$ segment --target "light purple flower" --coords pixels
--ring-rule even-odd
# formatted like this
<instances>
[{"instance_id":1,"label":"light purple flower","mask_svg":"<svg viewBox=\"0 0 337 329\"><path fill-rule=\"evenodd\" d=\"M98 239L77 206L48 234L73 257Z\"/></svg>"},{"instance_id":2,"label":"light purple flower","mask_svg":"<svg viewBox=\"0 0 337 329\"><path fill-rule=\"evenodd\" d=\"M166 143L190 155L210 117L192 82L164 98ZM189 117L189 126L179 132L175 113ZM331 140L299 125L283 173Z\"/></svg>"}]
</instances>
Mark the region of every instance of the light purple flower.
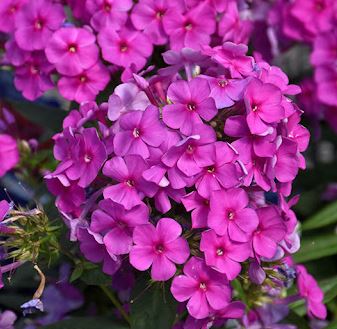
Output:
<instances>
[{"instance_id":1,"label":"light purple flower","mask_svg":"<svg viewBox=\"0 0 337 329\"><path fill-rule=\"evenodd\" d=\"M110 255L118 255L127 254L131 250L133 229L139 225L147 224L149 213L148 209L145 204L142 203L127 211L126 211L124 207L108 199L100 202L99 204L99 208L93 212L90 228L93 232L100 233L104 235L103 241Z\"/></svg>"},{"instance_id":2,"label":"light purple flower","mask_svg":"<svg viewBox=\"0 0 337 329\"><path fill-rule=\"evenodd\" d=\"M138 226L134 229L133 238L135 245L130 252L130 263L137 269L142 271L147 270L151 265L151 276L153 280L160 281L165 281L171 278L177 270L175 264L183 264L189 256L189 249L187 241L180 237L182 230L180 225L174 220L170 218L161 218L157 224L156 228L151 224L140 226Z\"/></svg>"},{"instance_id":3,"label":"light purple flower","mask_svg":"<svg viewBox=\"0 0 337 329\"><path fill-rule=\"evenodd\" d=\"M193 126L202 123L202 119L209 121L217 114L217 111L214 100L210 96L210 88L208 83L205 79L195 78L188 82L181 80L172 83L168 89L167 95L169 99L173 104L167 105L163 108L163 121L171 128L176 129L180 129L181 132L186 135L190 135L193 130Z\"/></svg>"},{"instance_id":4,"label":"light purple flower","mask_svg":"<svg viewBox=\"0 0 337 329\"><path fill-rule=\"evenodd\" d=\"M7 310L0 314L0 327L3 329L15 329L14 326L15 320L16 322L17 317L14 312Z\"/></svg>"}]
</instances>

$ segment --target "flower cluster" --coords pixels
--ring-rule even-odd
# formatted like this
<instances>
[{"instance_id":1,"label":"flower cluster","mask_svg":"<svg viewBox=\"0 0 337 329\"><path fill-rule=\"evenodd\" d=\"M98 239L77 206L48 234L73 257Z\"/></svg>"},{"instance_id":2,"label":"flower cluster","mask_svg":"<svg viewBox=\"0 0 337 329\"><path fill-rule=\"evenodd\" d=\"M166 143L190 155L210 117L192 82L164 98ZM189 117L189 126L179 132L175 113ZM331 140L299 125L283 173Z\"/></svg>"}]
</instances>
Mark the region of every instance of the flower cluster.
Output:
<instances>
[{"instance_id":1,"label":"flower cluster","mask_svg":"<svg viewBox=\"0 0 337 329\"><path fill-rule=\"evenodd\" d=\"M240 7L240 1L197 0L175 0L171 1L143 0L134 3L130 0L66 0L64 5L55 0L37 0L32 3L26 0L2 0L0 6L0 31L6 34L8 39L5 45L5 53L1 63L15 68L15 86L28 100L34 100L56 85L59 93L66 99L78 102L93 101L100 92L105 89L112 75L122 71L122 77L125 81L143 68L157 46L165 46L175 51L186 47L197 49L212 42L219 45L224 41L232 41L238 43L248 43L252 24L247 14L243 15L246 9ZM66 12L71 13L66 18Z\"/></svg>"},{"instance_id":2,"label":"flower cluster","mask_svg":"<svg viewBox=\"0 0 337 329\"><path fill-rule=\"evenodd\" d=\"M298 94L301 89L289 83L286 75L279 69L247 55L248 46L227 42L219 47L203 46L199 51L186 48L166 52L163 56L168 66L147 78L134 74L128 82L117 86L107 103L83 102L78 110L71 111L63 123L63 131L55 136L54 156L59 161L58 168L45 177L50 190L56 197L56 204L70 229L72 241L78 240L82 253L91 262L103 264L103 272L117 276L124 267L129 272L129 263L139 271L150 270L152 281L166 281L172 279L171 292L176 300L185 304L189 315L186 321L186 328L197 328L214 323L222 323L229 318L243 319L245 304L232 298L232 283L237 281L251 298L248 307L253 308L277 297L285 304L284 291L296 276L293 264L289 265L285 258L300 249L296 217L291 208L297 198L287 201L293 181L299 170L306 168L302 153L308 146L309 133L300 123L301 112L288 96ZM309 301L309 314L324 318L323 312L316 312L310 305L323 309L322 300L314 294L321 294L319 289L309 293L299 280L299 296ZM114 25L125 19L125 10L120 10L118 17L114 17ZM104 19L91 19L99 29ZM170 37L170 42L174 45L181 33ZM135 7L133 14L142 8L141 1ZM175 26L183 19L177 13ZM302 277L307 272L298 267ZM103 15L96 7L95 15ZM166 37L158 33L152 37Z\"/></svg>"}]
</instances>

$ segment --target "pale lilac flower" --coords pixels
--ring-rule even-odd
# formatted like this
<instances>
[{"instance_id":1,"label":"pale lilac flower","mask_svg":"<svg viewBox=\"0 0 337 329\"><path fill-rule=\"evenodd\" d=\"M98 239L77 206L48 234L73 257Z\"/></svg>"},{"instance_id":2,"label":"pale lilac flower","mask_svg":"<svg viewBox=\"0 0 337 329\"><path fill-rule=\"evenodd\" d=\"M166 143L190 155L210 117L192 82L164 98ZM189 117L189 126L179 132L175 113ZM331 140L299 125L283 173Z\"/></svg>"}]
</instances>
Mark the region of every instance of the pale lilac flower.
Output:
<instances>
[{"instance_id":1,"label":"pale lilac flower","mask_svg":"<svg viewBox=\"0 0 337 329\"><path fill-rule=\"evenodd\" d=\"M278 244L285 236L286 232L286 228L278 212L275 207L269 206L271 207L263 207L256 210L259 220L258 226L253 234L252 241L253 249L256 254L263 257L269 258L273 258L277 251Z\"/></svg>"},{"instance_id":2,"label":"pale lilac flower","mask_svg":"<svg viewBox=\"0 0 337 329\"><path fill-rule=\"evenodd\" d=\"M110 255L118 255L127 254L131 250L133 229L139 225L147 224L149 213L148 209L145 204L142 203L127 211L126 211L124 207L108 199L106 200L102 200L99 204L99 208L93 212L90 228L93 232L104 234L103 241Z\"/></svg>"},{"instance_id":3,"label":"pale lilac flower","mask_svg":"<svg viewBox=\"0 0 337 329\"><path fill-rule=\"evenodd\" d=\"M206 1L201 3L185 13L182 13L174 7L169 9L166 13L163 20L164 28L166 32L169 36L171 49L176 50L186 47L198 50L204 45L208 45L210 42L210 35L215 32L215 13L211 6Z\"/></svg>"},{"instance_id":4,"label":"pale lilac flower","mask_svg":"<svg viewBox=\"0 0 337 329\"><path fill-rule=\"evenodd\" d=\"M97 31L99 31L104 28L107 27L111 29L116 30L120 29L125 23L127 19L127 14L128 10L132 8L132 0L87 0L85 4L87 10L90 15L92 15L90 22L93 28Z\"/></svg>"},{"instance_id":5,"label":"pale lilac flower","mask_svg":"<svg viewBox=\"0 0 337 329\"><path fill-rule=\"evenodd\" d=\"M12 137L10 135L4 134L0 134L0 146L1 144L0 151L0 177L4 176L7 172L16 166L19 161L19 152L16 140Z\"/></svg>"},{"instance_id":6,"label":"pale lilac flower","mask_svg":"<svg viewBox=\"0 0 337 329\"><path fill-rule=\"evenodd\" d=\"M240 262L243 262L249 258L251 251L249 243L237 243L230 240L227 233L222 236L217 236L213 230L209 230L202 233L200 245L200 250L204 252L205 256L205 261L207 265L222 273L223 273L227 276L228 280L233 280L237 277L241 270Z\"/></svg>"},{"instance_id":7,"label":"pale lilac flower","mask_svg":"<svg viewBox=\"0 0 337 329\"><path fill-rule=\"evenodd\" d=\"M71 77L69 76L63 76L58 82L58 86L60 94L64 97L69 100L73 100L79 103L94 100L100 91L104 90L104 89L110 80L110 76L109 72L105 66L101 62L97 62L94 66L82 72L76 76Z\"/></svg>"},{"instance_id":8,"label":"pale lilac flower","mask_svg":"<svg viewBox=\"0 0 337 329\"><path fill-rule=\"evenodd\" d=\"M182 230L180 225L174 220L170 218L161 218L157 224L156 228L151 224L138 226L134 229L133 238L135 245L130 252L130 263L137 269L142 271L147 270L151 265L151 276L153 280L160 281L165 281L171 278L177 270L175 264L183 264L189 256L189 249L187 241L180 237Z\"/></svg>"},{"instance_id":9,"label":"pale lilac flower","mask_svg":"<svg viewBox=\"0 0 337 329\"><path fill-rule=\"evenodd\" d=\"M1 313L0 314L0 327L3 329L15 329L14 326L15 320L16 322L17 317L14 312L7 310Z\"/></svg>"},{"instance_id":10,"label":"pale lilac flower","mask_svg":"<svg viewBox=\"0 0 337 329\"><path fill-rule=\"evenodd\" d=\"M50 63L54 64L59 73L70 76L75 76L81 73L82 71L91 67L97 62L99 54L99 49L95 42L96 40L95 36L92 32L85 28L65 27L57 30L52 36L45 50L46 55Z\"/></svg>"},{"instance_id":11,"label":"pale lilac flower","mask_svg":"<svg viewBox=\"0 0 337 329\"><path fill-rule=\"evenodd\" d=\"M110 199L122 205L128 210L141 203L141 200L146 196L153 197L158 188L155 184L146 181L142 176L143 172L150 167L149 166L140 155L128 155L123 158L121 157L113 157L111 160L107 161L103 169L103 174L114 179L117 183L116 185L112 185L104 189L104 195L105 199Z\"/></svg>"},{"instance_id":12,"label":"pale lilac flower","mask_svg":"<svg viewBox=\"0 0 337 329\"><path fill-rule=\"evenodd\" d=\"M246 242L250 239L251 235L257 227L258 223L258 218L255 210L248 207L249 201L247 193L243 189L237 188L235 189L230 189L226 191L216 191L211 195L210 206L210 210L208 218L208 225L218 234L222 236L228 234L233 241L242 242Z\"/></svg>"},{"instance_id":13,"label":"pale lilac flower","mask_svg":"<svg viewBox=\"0 0 337 329\"><path fill-rule=\"evenodd\" d=\"M32 314L38 311L43 312L44 310L44 306L41 300L39 299L33 299L21 305L20 307L22 310L24 316L26 316L28 314Z\"/></svg>"},{"instance_id":14,"label":"pale lilac flower","mask_svg":"<svg viewBox=\"0 0 337 329\"><path fill-rule=\"evenodd\" d=\"M15 38L17 43L22 49L31 51L34 50L40 50L44 48L51 37L54 31L60 27L65 18L63 7L59 4L44 0L35 0L32 2L28 1L19 12L16 17L16 25Z\"/></svg>"},{"instance_id":15,"label":"pale lilac flower","mask_svg":"<svg viewBox=\"0 0 337 329\"><path fill-rule=\"evenodd\" d=\"M167 93L169 100L174 104L166 105L163 109L163 121L171 128L176 129L180 129L181 132L186 135L190 135L193 130L193 126L202 123L202 119L209 121L217 114L217 111L214 100L210 96L210 88L208 83L205 79L195 78L188 82L182 80L174 82L170 85Z\"/></svg>"},{"instance_id":16,"label":"pale lilac flower","mask_svg":"<svg viewBox=\"0 0 337 329\"><path fill-rule=\"evenodd\" d=\"M127 68L134 64L137 71L143 68L148 57L152 54L153 47L148 37L141 32L130 28L125 27L119 31L115 31L110 28L105 28L99 32L98 41L102 51L103 58L107 61L111 63L122 67Z\"/></svg>"},{"instance_id":17,"label":"pale lilac flower","mask_svg":"<svg viewBox=\"0 0 337 329\"><path fill-rule=\"evenodd\" d=\"M141 156L145 159L150 157L149 146L155 147L159 147L164 140L166 134L165 127L159 119L160 114L158 108L150 106L144 111L133 111L123 114L118 121L120 129L115 135L114 140L114 151L116 155L121 156L129 154L137 154Z\"/></svg>"},{"instance_id":18,"label":"pale lilac flower","mask_svg":"<svg viewBox=\"0 0 337 329\"><path fill-rule=\"evenodd\" d=\"M195 257L193 257L184 265L184 274L176 276L173 280L171 288L171 291L176 300L180 302L188 301L187 305L187 309L190 315L197 319L207 318L213 310L220 310L227 306L231 298L231 291L226 278L224 275L208 267L203 260Z\"/></svg>"}]
</instances>

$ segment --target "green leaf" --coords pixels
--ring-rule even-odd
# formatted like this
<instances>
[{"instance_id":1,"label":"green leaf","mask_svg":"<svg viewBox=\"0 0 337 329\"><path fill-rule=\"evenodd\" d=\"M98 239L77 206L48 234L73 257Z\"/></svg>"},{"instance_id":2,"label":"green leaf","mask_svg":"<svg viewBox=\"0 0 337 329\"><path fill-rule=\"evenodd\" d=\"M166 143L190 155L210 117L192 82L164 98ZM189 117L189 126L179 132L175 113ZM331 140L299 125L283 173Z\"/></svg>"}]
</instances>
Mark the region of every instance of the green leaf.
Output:
<instances>
[{"instance_id":1,"label":"green leaf","mask_svg":"<svg viewBox=\"0 0 337 329\"><path fill-rule=\"evenodd\" d=\"M335 202L330 204L314 215L303 223L302 228L303 231L308 230L310 230L326 226L337 223L337 202Z\"/></svg>"},{"instance_id":2,"label":"green leaf","mask_svg":"<svg viewBox=\"0 0 337 329\"><path fill-rule=\"evenodd\" d=\"M281 322L295 324L298 329L310 329L310 328L306 320L301 316L292 311L290 311L289 314L285 320Z\"/></svg>"},{"instance_id":3,"label":"green leaf","mask_svg":"<svg viewBox=\"0 0 337 329\"><path fill-rule=\"evenodd\" d=\"M161 284L154 284L144 292L147 286L146 280L138 280L133 295L134 301L131 305L131 311L130 315L131 321L131 329L171 329L175 320L176 316L177 304L169 290L169 285L163 283Z\"/></svg>"},{"instance_id":4,"label":"green leaf","mask_svg":"<svg viewBox=\"0 0 337 329\"><path fill-rule=\"evenodd\" d=\"M81 280L85 282L88 285L106 285L111 284L111 277L103 273L101 269L97 268L96 269L85 271L84 272L81 276Z\"/></svg>"},{"instance_id":5,"label":"green leaf","mask_svg":"<svg viewBox=\"0 0 337 329\"><path fill-rule=\"evenodd\" d=\"M128 327L117 322L109 318L99 317L75 317L70 319L64 320L54 324L41 327L41 328L46 329L127 329Z\"/></svg>"},{"instance_id":6,"label":"green leaf","mask_svg":"<svg viewBox=\"0 0 337 329\"><path fill-rule=\"evenodd\" d=\"M80 278L83 273L83 266L80 262L80 264L76 266L76 267L72 273L70 278L69 280L71 284L73 282Z\"/></svg>"},{"instance_id":7,"label":"green leaf","mask_svg":"<svg viewBox=\"0 0 337 329\"><path fill-rule=\"evenodd\" d=\"M330 235L325 235L310 237L303 238L301 244L301 248L298 253L294 255L294 258L297 263L307 262L313 260L337 254L337 234L328 234Z\"/></svg>"},{"instance_id":8,"label":"green leaf","mask_svg":"<svg viewBox=\"0 0 337 329\"><path fill-rule=\"evenodd\" d=\"M331 322L327 327L324 328L327 329L337 329L337 321L335 321Z\"/></svg>"}]
</instances>

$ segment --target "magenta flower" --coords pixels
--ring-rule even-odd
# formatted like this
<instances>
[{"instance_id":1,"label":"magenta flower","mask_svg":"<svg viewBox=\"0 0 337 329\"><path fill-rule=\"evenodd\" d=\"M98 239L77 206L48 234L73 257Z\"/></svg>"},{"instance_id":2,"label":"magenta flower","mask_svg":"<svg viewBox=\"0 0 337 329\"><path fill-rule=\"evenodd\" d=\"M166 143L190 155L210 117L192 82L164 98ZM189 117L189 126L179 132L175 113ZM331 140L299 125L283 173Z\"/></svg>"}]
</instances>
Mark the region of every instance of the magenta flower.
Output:
<instances>
[{"instance_id":1,"label":"magenta flower","mask_svg":"<svg viewBox=\"0 0 337 329\"><path fill-rule=\"evenodd\" d=\"M317 84L317 96L320 102L324 104L333 106L337 106L337 100L335 96L337 88L336 82L337 80L337 69L333 66L319 66L315 72L315 80Z\"/></svg>"},{"instance_id":2,"label":"magenta flower","mask_svg":"<svg viewBox=\"0 0 337 329\"><path fill-rule=\"evenodd\" d=\"M173 167L175 165L187 176L192 176L197 174L201 172L203 164L207 161L208 154L204 153L202 146L216 142L216 137L215 132L212 127L203 124L199 124L192 127L191 136L180 141L177 145L172 147L164 154L162 158L162 162L169 167Z\"/></svg>"},{"instance_id":3,"label":"magenta flower","mask_svg":"<svg viewBox=\"0 0 337 329\"><path fill-rule=\"evenodd\" d=\"M192 223L192 228L196 229L197 228L203 228L207 227L207 220L210 209L209 200L202 197L195 191L194 191L182 197L181 201L187 211L192 211L191 215Z\"/></svg>"},{"instance_id":4,"label":"magenta flower","mask_svg":"<svg viewBox=\"0 0 337 329\"><path fill-rule=\"evenodd\" d=\"M164 0L142 0L137 3L134 7L132 11L131 18L132 22L136 29L142 30L144 34L148 36L152 43L158 45L165 44L167 40L167 35L164 30L163 25L163 18L169 6L168 2Z\"/></svg>"},{"instance_id":5,"label":"magenta flower","mask_svg":"<svg viewBox=\"0 0 337 329\"><path fill-rule=\"evenodd\" d=\"M26 0L2 0L0 3L0 31L6 33L10 33L14 31L15 27L15 18L23 5L28 1Z\"/></svg>"},{"instance_id":6,"label":"magenta flower","mask_svg":"<svg viewBox=\"0 0 337 329\"><path fill-rule=\"evenodd\" d=\"M239 176L236 167L234 163L237 157L237 155L233 148L228 144L223 142L216 142L216 143L207 145L200 147L200 152L204 154L205 161L201 164L203 168L202 172L198 176L195 185L199 194L205 198L209 198L212 192L225 188L231 188L239 184Z\"/></svg>"},{"instance_id":7,"label":"magenta flower","mask_svg":"<svg viewBox=\"0 0 337 329\"><path fill-rule=\"evenodd\" d=\"M327 65L332 65L336 62L337 58L337 29L318 35L315 39L314 44L314 49L311 55L311 62L314 66Z\"/></svg>"},{"instance_id":8,"label":"magenta flower","mask_svg":"<svg viewBox=\"0 0 337 329\"><path fill-rule=\"evenodd\" d=\"M82 71L91 67L97 62L99 54L99 50L95 42L96 40L95 36L92 32L85 28L67 27L65 28L61 28L54 33L45 50L46 55L49 61L54 64L58 72L65 75L72 76L79 75Z\"/></svg>"},{"instance_id":9,"label":"magenta flower","mask_svg":"<svg viewBox=\"0 0 337 329\"><path fill-rule=\"evenodd\" d=\"M327 310L323 302L324 295L321 289L314 278L307 272L306 268L302 265L296 265L297 279L297 285L300 296L306 300L307 306L307 311L310 317L316 317L320 319L325 319L327 315Z\"/></svg>"},{"instance_id":10,"label":"magenta flower","mask_svg":"<svg viewBox=\"0 0 337 329\"><path fill-rule=\"evenodd\" d=\"M59 4L44 0L36 0L33 2L28 1L25 5L19 12L16 17L16 25L15 38L17 43L22 49L31 51L34 50L39 50L44 48L50 39L54 31L60 27L65 18L63 7Z\"/></svg>"},{"instance_id":11,"label":"magenta flower","mask_svg":"<svg viewBox=\"0 0 337 329\"><path fill-rule=\"evenodd\" d=\"M5 52L3 60L7 61L15 66L20 66L22 65L31 57L30 52L22 50L17 44L14 38L12 38L6 42L5 47L6 52Z\"/></svg>"},{"instance_id":12,"label":"magenta flower","mask_svg":"<svg viewBox=\"0 0 337 329\"><path fill-rule=\"evenodd\" d=\"M242 242L247 242L258 225L258 217L255 211L248 207L249 201L248 194L242 189L236 188L225 191L225 190L213 192L210 201L210 212L208 218L208 226L214 230L217 234L222 236L228 234L233 241Z\"/></svg>"},{"instance_id":13,"label":"magenta flower","mask_svg":"<svg viewBox=\"0 0 337 329\"><path fill-rule=\"evenodd\" d=\"M128 10L132 8L132 0L86 0L86 8L90 15L92 15L90 22L93 28L97 31L99 31L105 27L107 27L110 29L117 30L121 28L125 23L127 19L127 14Z\"/></svg>"},{"instance_id":14,"label":"magenta flower","mask_svg":"<svg viewBox=\"0 0 337 329\"><path fill-rule=\"evenodd\" d=\"M226 307L231 298L231 291L225 276L207 266L204 261L193 256L184 266L184 275L179 275L173 279L171 291L176 300L180 302L184 302L188 300L187 309L190 315L197 319L202 319L208 317L213 310L220 310Z\"/></svg>"},{"instance_id":15,"label":"magenta flower","mask_svg":"<svg viewBox=\"0 0 337 329\"><path fill-rule=\"evenodd\" d=\"M270 258L274 257L277 250L278 244L285 236L286 232L286 227L283 222L280 216L275 207L263 207L256 210L259 220L258 226L253 234L252 243L254 252L258 255L263 257Z\"/></svg>"},{"instance_id":16,"label":"magenta flower","mask_svg":"<svg viewBox=\"0 0 337 329\"><path fill-rule=\"evenodd\" d=\"M251 251L249 243L237 243L230 240L227 233L221 237L216 235L216 233L212 230L202 232L202 236L200 244L200 250L204 252L205 256L205 260L207 265L222 273L226 274L228 280L234 280L239 274L241 270L240 262L243 262L249 258Z\"/></svg>"},{"instance_id":17,"label":"magenta flower","mask_svg":"<svg viewBox=\"0 0 337 329\"><path fill-rule=\"evenodd\" d=\"M6 217L11 208L11 206L6 200L2 200L1 202L0 200L0 222Z\"/></svg>"},{"instance_id":18,"label":"magenta flower","mask_svg":"<svg viewBox=\"0 0 337 329\"><path fill-rule=\"evenodd\" d=\"M121 156L128 154L137 154L141 156L145 159L150 157L149 146L155 147L159 147L165 138L165 127L161 122L159 118L159 109L153 106L149 106L145 111L132 111L123 115L118 121L120 129L116 134L114 138L114 151L116 155Z\"/></svg>"},{"instance_id":19,"label":"magenta flower","mask_svg":"<svg viewBox=\"0 0 337 329\"><path fill-rule=\"evenodd\" d=\"M164 28L166 32L169 36L171 49L176 50L186 47L198 50L204 45L208 45L210 42L210 35L215 32L215 12L211 6L205 1L196 6L192 9L183 14L175 7L170 8L166 13L163 20Z\"/></svg>"},{"instance_id":20,"label":"magenta flower","mask_svg":"<svg viewBox=\"0 0 337 329\"><path fill-rule=\"evenodd\" d=\"M22 92L23 96L29 100L34 100L39 97L43 95L45 91L52 89L54 85L51 79L51 71L53 70L53 66L48 62L43 52L32 52L27 60L20 66L16 69L14 83L16 88Z\"/></svg>"},{"instance_id":21,"label":"magenta flower","mask_svg":"<svg viewBox=\"0 0 337 329\"><path fill-rule=\"evenodd\" d=\"M96 64L87 70L85 70L76 76L72 77L68 76L63 76L58 82L58 86L60 94L64 97L69 100L74 100L79 103L94 100L100 91L104 90L104 89L110 80L110 76L109 72L105 66L101 62L97 62Z\"/></svg>"},{"instance_id":22,"label":"magenta flower","mask_svg":"<svg viewBox=\"0 0 337 329\"><path fill-rule=\"evenodd\" d=\"M76 134L77 143L74 156L72 165L66 171L68 178L72 180L78 180L78 185L81 187L86 187L90 185L97 176L99 171L103 165L106 160L107 156L106 149L102 141L101 141L95 128L87 128L82 131L82 134L78 136Z\"/></svg>"},{"instance_id":23,"label":"magenta flower","mask_svg":"<svg viewBox=\"0 0 337 329\"><path fill-rule=\"evenodd\" d=\"M267 133L271 124L279 121L285 117L284 109L281 105L282 95L279 89L273 85L268 83L263 83L257 79L252 79L248 85L244 96L247 113L247 122L251 133L255 134L262 135Z\"/></svg>"},{"instance_id":24,"label":"magenta flower","mask_svg":"<svg viewBox=\"0 0 337 329\"><path fill-rule=\"evenodd\" d=\"M150 102L144 91L140 90L135 84L131 83L125 83L119 85L115 88L114 93L109 97L108 104L108 116L111 121L115 121L124 113L137 110L144 111L150 103Z\"/></svg>"},{"instance_id":25,"label":"magenta flower","mask_svg":"<svg viewBox=\"0 0 337 329\"><path fill-rule=\"evenodd\" d=\"M151 224L138 226L134 229L133 240L135 244L130 252L130 263L137 269L143 271L151 267L151 276L153 280L160 281L165 281L173 277L176 271L176 267L175 264L183 264L189 256L189 249L187 241L180 237L182 230L180 225L174 220L170 218L161 218L157 224L156 228Z\"/></svg>"},{"instance_id":26,"label":"magenta flower","mask_svg":"<svg viewBox=\"0 0 337 329\"><path fill-rule=\"evenodd\" d=\"M124 206L127 210L132 208L135 206L140 204L144 196L153 197L158 188L155 184L146 181L142 176L143 172L149 167L142 157L138 155L128 155L123 158L119 157L115 157L108 161L106 163L103 169L103 174L114 179L118 184L107 187L104 191L104 198L107 199L109 198L115 202Z\"/></svg>"},{"instance_id":27,"label":"magenta flower","mask_svg":"<svg viewBox=\"0 0 337 329\"><path fill-rule=\"evenodd\" d=\"M205 79L195 78L188 82L181 80L172 83L168 88L167 95L169 99L173 104L167 105L163 108L163 121L171 128L176 129L180 129L181 132L186 135L190 135L193 130L193 126L202 123L202 119L209 121L217 114L217 111L214 100L210 96L210 88L208 83Z\"/></svg>"},{"instance_id":28,"label":"magenta flower","mask_svg":"<svg viewBox=\"0 0 337 329\"><path fill-rule=\"evenodd\" d=\"M164 214L165 213L169 211L172 207L170 200L170 198L176 202L179 203L181 202L181 198L185 195L186 191L183 188L179 189L175 189L171 186L169 185L167 186L159 186L159 188L157 192L154 196L155 206L157 210Z\"/></svg>"},{"instance_id":29,"label":"magenta flower","mask_svg":"<svg viewBox=\"0 0 337 329\"><path fill-rule=\"evenodd\" d=\"M134 64L137 71L144 67L147 59L152 53L153 47L148 37L139 31L132 29L126 27L119 31L114 31L109 27L101 30L98 36L98 41L102 51L103 58L110 63L127 68Z\"/></svg>"},{"instance_id":30,"label":"magenta flower","mask_svg":"<svg viewBox=\"0 0 337 329\"><path fill-rule=\"evenodd\" d=\"M5 134L0 134L0 146L1 144L0 151L0 177L4 176L7 172L16 166L19 161L19 153L17 144L16 140L9 135Z\"/></svg>"},{"instance_id":31,"label":"magenta flower","mask_svg":"<svg viewBox=\"0 0 337 329\"><path fill-rule=\"evenodd\" d=\"M93 232L100 233L104 235L103 241L110 255L120 255L129 253L131 249L133 228L139 225L147 224L149 213L148 209L145 204L141 203L128 211L125 210L124 207L108 199L100 202L99 205L99 209L95 210L92 215L92 219L90 228Z\"/></svg>"},{"instance_id":32,"label":"magenta flower","mask_svg":"<svg viewBox=\"0 0 337 329\"><path fill-rule=\"evenodd\" d=\"M93 263L99 263L103 262L103 272L109 275L112 275L117 272L121 265L121 260L117 257L108 253L105 246L104 246L102 237L98 234L91 231L90 229L82 227L78 227L77 232L77 237L79 241L80 249L86 259Z\"/></svg>"}]
</instances>

